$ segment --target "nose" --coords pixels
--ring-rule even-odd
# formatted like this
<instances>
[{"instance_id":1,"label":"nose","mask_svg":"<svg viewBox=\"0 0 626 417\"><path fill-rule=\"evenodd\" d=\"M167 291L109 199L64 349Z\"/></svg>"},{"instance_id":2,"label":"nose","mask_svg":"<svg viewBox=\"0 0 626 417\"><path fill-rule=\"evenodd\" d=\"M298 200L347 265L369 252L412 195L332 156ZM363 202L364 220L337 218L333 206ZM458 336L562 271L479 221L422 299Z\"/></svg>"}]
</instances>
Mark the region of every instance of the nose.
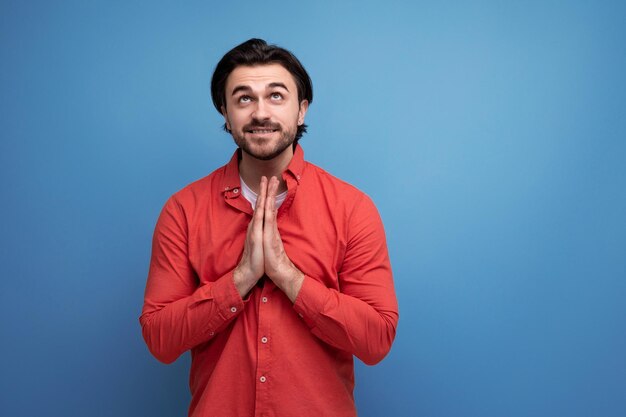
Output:
<instances>
[{"instance_id":1,"label":"nose","mask_svg":"<svg viewBox=\"0 0 626 417\"><path fill-rule=\"evenodd\" d=\"M252 118L259 120L265 120L269 119L270 115L268 105L265 101L261 99L256 102L256 105L252 114Z\"/></svg>"}]
</instances>

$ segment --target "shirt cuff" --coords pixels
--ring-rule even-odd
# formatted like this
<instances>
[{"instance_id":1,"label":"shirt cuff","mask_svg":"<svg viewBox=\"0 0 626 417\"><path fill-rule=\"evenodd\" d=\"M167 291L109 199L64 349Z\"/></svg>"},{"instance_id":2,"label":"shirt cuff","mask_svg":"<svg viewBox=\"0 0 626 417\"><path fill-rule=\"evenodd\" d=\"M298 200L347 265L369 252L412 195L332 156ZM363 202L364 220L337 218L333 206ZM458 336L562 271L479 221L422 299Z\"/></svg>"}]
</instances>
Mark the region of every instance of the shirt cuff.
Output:
<instances>
[{"instance_id":1,"label":"shirt cuff","mask_svg":"<svg viewBox=\"0 0 626 417\"><path fill-rule=\"evenodd\" d=\"M215 330L220 328L227 322L238 315L244 309L244 303L234 283L233 271L228 272L217 280L204 285L198 288L192 296L190 307L195 308L199 308L206 301L213 301L214 312L207 324L207 328Z\"/></svg>"},{"instance_id":2,"label":"shirt cuff","mask_svg":"<svg viewBox=\"0 0 626 417\"><path fill-rule=\"evenodd\" d=\"M294 303L294 309L305 322L310 329L315 328L318 320L327 302L329 289L321 283L313 278L306 275L305 276L303 283Z\"/></svg>"}]
</instances>

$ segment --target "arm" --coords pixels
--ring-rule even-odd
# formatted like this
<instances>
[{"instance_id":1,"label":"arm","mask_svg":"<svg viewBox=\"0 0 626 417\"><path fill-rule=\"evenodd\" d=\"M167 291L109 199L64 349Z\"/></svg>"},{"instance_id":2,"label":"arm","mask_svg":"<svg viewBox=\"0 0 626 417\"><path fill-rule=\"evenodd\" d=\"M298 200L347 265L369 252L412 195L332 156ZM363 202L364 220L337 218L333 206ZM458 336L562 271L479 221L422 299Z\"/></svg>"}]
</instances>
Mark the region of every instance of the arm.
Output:
<instances>
[{"instance_id":1,"label":"arm","mask_svg":"<svg viewBox=\"0 0 626 417\"><path fill-rule=\"evenodd\" d=\"M285 252L277 226L275 200L278 184L277 178L271 178L268 185L266 203L262 205L257 204L255 215L264 207L263 252L265 272L294 304L294 308L304 320L314 335L328 344L353 354L367 364L373 365L383 359L390 349L394 338L398 319L398 309L382 223L374 204L365 196L357 203L349 219L347 248L339 276L340 291L329 288L300 271L291 261Z\"/></svg>"},{"instance_id":2,"label":"arm","mask_svg":"<svg viewBox=\"0 0 626 417\"><path fill-rule=\"evenodd\" d=\"M276 223L275 199L277 182L272 179L268 187L263 238L266 273L294 304L295 309L316 336L326 343L355 355L364 362L371 365L379 362L389 351L394 338L398 319L398 309L382 223L376 208L369 198L363 196L352 212L348 226L348 244L339 277L340 291L329 288L300 271L290 260L285 252Z\"/></svg>"},{"instance_id":3,"label":"arm","mask_svg":"<svg viewBox=\"0 0 626 417\"><path fill-rule=\"evenodd\" d=\"M166 204L162 211L156 226L153 239L152 254L142 313L140 320L143 336L150 351L157 359L165 363L171 363L187 350L210 339L242 311L244 303L234 282L232 271L210 283L200 286L195 272L189 261L187 225L185 216L175 199L171 198Z\"/></svg>"},{"instance_id":4,"label":"arm","mask_svg":"<svg viewBox=\"0 0 626 417\"><path fill-rule=\"evenodd\" d=\"M325 342L335 347L352 353L368 365L373 365L383 359L390 349L395 335L398 318L398 309L382 222L374 205L365 195L352 213L349 223L349 235L345 257L339 276L340 291L328 288L313 278L306 276L296 297L294 307L314 334Z\"/></svg>"}]
</instances>

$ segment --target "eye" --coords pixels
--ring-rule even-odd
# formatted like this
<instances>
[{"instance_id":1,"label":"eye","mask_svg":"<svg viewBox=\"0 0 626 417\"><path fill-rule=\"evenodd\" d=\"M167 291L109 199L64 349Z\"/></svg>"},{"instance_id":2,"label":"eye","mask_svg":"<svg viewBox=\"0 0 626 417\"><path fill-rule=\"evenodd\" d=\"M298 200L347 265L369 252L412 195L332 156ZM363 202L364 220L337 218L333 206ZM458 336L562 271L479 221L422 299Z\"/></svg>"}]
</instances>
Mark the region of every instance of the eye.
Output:
<instances>
[{"instance_id":1,"label":"eye","mask_svg":"<svg viewBox=\"0 0 626 417\"><path fill-rule=\"evenodd\" d=\"M246 95L243 95L239 97L238 100L239 103L247 103L251 102L252 98L250 96Z\"/></svg>"},{"instance_id":2,"label":"eye","mask_svg":"<svg viewBox=\"0 0 626 417\"><path fill-rule=\"evenodd\" d=\"M283 96L281 93L277 92L272 92L270 96L272 100L280 100L284 97Z\"/></svg>"}]
</instances>

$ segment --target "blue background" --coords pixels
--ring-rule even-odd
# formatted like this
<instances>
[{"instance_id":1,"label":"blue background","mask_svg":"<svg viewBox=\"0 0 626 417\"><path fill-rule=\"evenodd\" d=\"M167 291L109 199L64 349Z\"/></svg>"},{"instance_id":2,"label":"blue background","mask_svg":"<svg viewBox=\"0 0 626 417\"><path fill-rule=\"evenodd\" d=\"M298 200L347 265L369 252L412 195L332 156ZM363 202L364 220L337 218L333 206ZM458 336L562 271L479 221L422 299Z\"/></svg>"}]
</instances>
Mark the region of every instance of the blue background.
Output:
<instances>
[{"instance_id":1,"label":"blue background","mask_svg":"<svg viewBox=\"0 0 626 417\"><path fill-rule=\"evenodd\" d=\"M626 412L626 8L621 2L550 1L400 2L192 2L2 1L0 8L1 171L0 410L1 416L183 416L188 406L188 355L168 367L151 358L141 337L139 322L153 226L167 196L226 162L235 148L210 100L209 83L213 67L227 50L250 37L261 37L292 50L303 61L314 82L314 100L306 120L310 127L302 142L308 159L367 192L375 200L385 223L401 311L397 339L389 356L376 368L357 363L356 399L360 416L625 416Z\"/></svg>"}]
</instances>

